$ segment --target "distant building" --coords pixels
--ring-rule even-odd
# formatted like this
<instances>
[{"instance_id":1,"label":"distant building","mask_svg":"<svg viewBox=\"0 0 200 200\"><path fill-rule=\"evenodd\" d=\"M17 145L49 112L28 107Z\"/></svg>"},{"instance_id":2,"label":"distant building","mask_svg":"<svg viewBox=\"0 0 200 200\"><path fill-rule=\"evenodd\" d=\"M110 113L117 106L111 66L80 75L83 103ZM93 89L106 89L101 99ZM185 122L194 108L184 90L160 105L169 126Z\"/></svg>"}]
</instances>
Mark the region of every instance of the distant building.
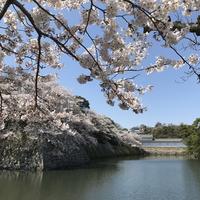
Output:
<instances>
[{"instance_id":1,"label":"distant building","mask_svg":"<svg viewBox=\"0 0 200 200\"><path fill-rule=\"evenodd\" d=\"M154 139L153 135L151 134L139 134L140 138L141 138L141 142L153 141Z\"/></svg>"},{"instance_id":2,"label":"distant building","mask_svg":"<svg viewBox=\"0 0 200 200\"><path fill-rule=\"evenodd\" d=\"M139 127L132 127L130 130L132 133L140 135L141 131Z\"/></svg>"},{"instance_id":3,"label":"distant building","mask_svg":"<svg viewBox=\"0 0 200 200\"><path fill-rule=\"evenodd\" d=\"M131 131L134 133L140 135L140 130L133 130L135 131Z\"/></svg>"}]
</instances>

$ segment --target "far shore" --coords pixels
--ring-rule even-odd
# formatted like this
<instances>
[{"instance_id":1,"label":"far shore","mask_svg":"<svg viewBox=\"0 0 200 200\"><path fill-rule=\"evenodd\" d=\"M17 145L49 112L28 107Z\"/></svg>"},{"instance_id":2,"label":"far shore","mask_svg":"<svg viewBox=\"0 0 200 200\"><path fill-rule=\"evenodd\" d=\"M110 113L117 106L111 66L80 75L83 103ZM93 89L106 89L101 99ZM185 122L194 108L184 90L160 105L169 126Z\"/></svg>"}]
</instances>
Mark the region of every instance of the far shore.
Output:
<instances>
[{"instance_id":1,"label":"far shore","mask_svg":"<svg viewBox=\"0 0 200 200\"><path fill-rule=\"evenodd\" d=\"M151 155L179 155L184 156L182 155L187 155L187 148L185 147L144 147L144 150Z\"/></svg>"}]
</instances>

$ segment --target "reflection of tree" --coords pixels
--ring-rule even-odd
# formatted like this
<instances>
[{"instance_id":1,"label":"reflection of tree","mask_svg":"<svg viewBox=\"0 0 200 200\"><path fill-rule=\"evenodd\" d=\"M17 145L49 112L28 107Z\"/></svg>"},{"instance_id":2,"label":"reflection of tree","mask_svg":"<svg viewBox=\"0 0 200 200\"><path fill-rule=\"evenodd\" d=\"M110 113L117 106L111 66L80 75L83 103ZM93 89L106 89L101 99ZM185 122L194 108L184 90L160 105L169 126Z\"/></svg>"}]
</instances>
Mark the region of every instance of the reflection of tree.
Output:
<instances>
[{"instance_id":1,"label":"reflection of tree","mask_svg":"<svg viewBox=\"0 0 200 200\"><path fill-rule=\"evenodd\" d=\"M185 189L185 194L188 196L184 198L186 199L199 199L200 193L200 189L199 191L200 185L200 162L196 160L185 160L184 165L183 172L184 172L183 176L185 180L184 179Z\"/></svg>"},{"instance_id":2,"label":"reflection of tree","mask_svg":"<svg viewBox=\"0 0 200 200\"><path fill-rule=\"evenodd\" d=\"M89 195L96 195L98 188L101 185L107 184L112 175L118 171L117 164L117 160L115 161L102 161L97 164L95 164L83 169L79 169L71 170L61 171L35 172L0 172L0 200L64 200L87 200Z\"/></svg>"},{"instance_id":3,"label":"reflection of tree","mask_svg":"<svg viewBox=\"0 0 200 200\"><path fill-rule=\"evenodd\" d=\"M94 199L96 198L91 195L96 195L100 187L98 186L104 187L112 176L118 171L116 162L111 163L108 161L104 163L102 162L94 166L94 165L88 168L71 170L62 171L44 172L41 190L41 197L40 195L41 200L53 200L57 199L62 200L68 200L72 199L73 200L79 199L83 200Z\"/></svg>"},{"instance_id":4,"label":"reflection of tree","mask_svg":"<svg viewBox=\"0 0 200 200\"><path fill-rule=\"evenodd\" d=\"M0 199L5 200L35 200L39 199L41 182L42 182L43 173L38 172L33 173L29 172L7 172L3 171L1 172L0 173Z\"/></svg>"}]
</instances>

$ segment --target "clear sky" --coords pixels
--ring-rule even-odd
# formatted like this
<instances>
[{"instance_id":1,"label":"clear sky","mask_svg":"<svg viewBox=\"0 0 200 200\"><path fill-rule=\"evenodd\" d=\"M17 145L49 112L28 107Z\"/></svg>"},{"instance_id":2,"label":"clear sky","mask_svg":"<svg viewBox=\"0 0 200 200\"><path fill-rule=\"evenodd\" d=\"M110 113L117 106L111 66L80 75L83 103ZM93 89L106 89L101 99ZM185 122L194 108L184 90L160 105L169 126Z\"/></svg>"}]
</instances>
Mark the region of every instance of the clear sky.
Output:
<instances>
[{"instance_id":1,"label":"clear sky","mask_svg":"<svg viewBox=\"0 0 200 200\"><path fill-rule=\"evenodd\" d=\"M80 74L86 71L80 67L78 63L72 61L66 56L62 59L65 66L62 70L58 72L60 78L59 81L62 85L73 93L73 94L82 96L89 100L91 109L101 114L111 117L116 122L124 127L129 128L143 124L154 126L156 122L177 124L182 123L190 124L195 118L200 117L200 84L198 84L195 76L192 77L185 82L181 81L181 77L184 76L187 69L186 67L180 70L171 69L171 68L159 73L154 73L150 75L142 76L137 78L136 82L142 85L149 84L154 85L153 90L149 93L145 94L141 99L144 106L146 106L148 110L142 114L135 114L131 111L124 111L118 108L117 104L113 107L109 106L99 87L97 82L91 82L91 83L82 85L77 82L76 79ZM173 53L160 47L159 45L155 45L150 51L146 63L153 63L155 56L162 55L166 55L171 58L175 56Z\"/></svg>"}]
</instances>

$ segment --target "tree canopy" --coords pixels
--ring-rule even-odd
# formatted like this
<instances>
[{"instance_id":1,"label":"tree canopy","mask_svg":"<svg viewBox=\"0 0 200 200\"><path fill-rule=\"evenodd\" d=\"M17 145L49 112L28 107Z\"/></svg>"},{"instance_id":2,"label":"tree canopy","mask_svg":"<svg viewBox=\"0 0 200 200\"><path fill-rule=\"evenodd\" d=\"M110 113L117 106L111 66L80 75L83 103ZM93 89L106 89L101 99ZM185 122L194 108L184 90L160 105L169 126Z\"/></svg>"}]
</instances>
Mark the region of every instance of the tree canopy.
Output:
<instances>
[{"instance_id":1,"label":"tree canopy","mask_svg":"<svg viewBox=\"0 0 200 200\"><path fill-rule=\"evenodd\" d=\"M82 74L78 77L78 81L82 84L86 83L95 79L99 80L100 86L106 97L108 104L113 105L115 100L119 100L119 107L126 110L130 108L136 113L142 113L145 109L139 100L138 96L150 90L152 86L138 86L134 80L140 72L144 72L149 73L162 71L168 67L179 68L185 66L188 70L188 75L196 75L200 81L199 56L200 17L199 13L200 7L200 1L192 0L189 1L181 0L77 0L0 0L0 116L2 122L5 119L11 106L11 99L16 98L16 93L28 96L28 106L23 103L18 107L26 106L25 110L30 113L42 109L41 101L45 102L48 95L41 99L42 81L49 82L53 77L49 75L44 76L42 72L43 68L60 68L64 66L60 61L61 55L67 55L80 64L83 68L87 69L86 74ZM143 67L143 61L152 55L147 51L153 45L154 41L174 52L176 59L160 56L155 59L155 63ZM76 20L72 20L73 16L76 16ZM20 115L22 118L28 115ZM183 52L187 50L187 55Z\"/></svg>"}]
</instances>

